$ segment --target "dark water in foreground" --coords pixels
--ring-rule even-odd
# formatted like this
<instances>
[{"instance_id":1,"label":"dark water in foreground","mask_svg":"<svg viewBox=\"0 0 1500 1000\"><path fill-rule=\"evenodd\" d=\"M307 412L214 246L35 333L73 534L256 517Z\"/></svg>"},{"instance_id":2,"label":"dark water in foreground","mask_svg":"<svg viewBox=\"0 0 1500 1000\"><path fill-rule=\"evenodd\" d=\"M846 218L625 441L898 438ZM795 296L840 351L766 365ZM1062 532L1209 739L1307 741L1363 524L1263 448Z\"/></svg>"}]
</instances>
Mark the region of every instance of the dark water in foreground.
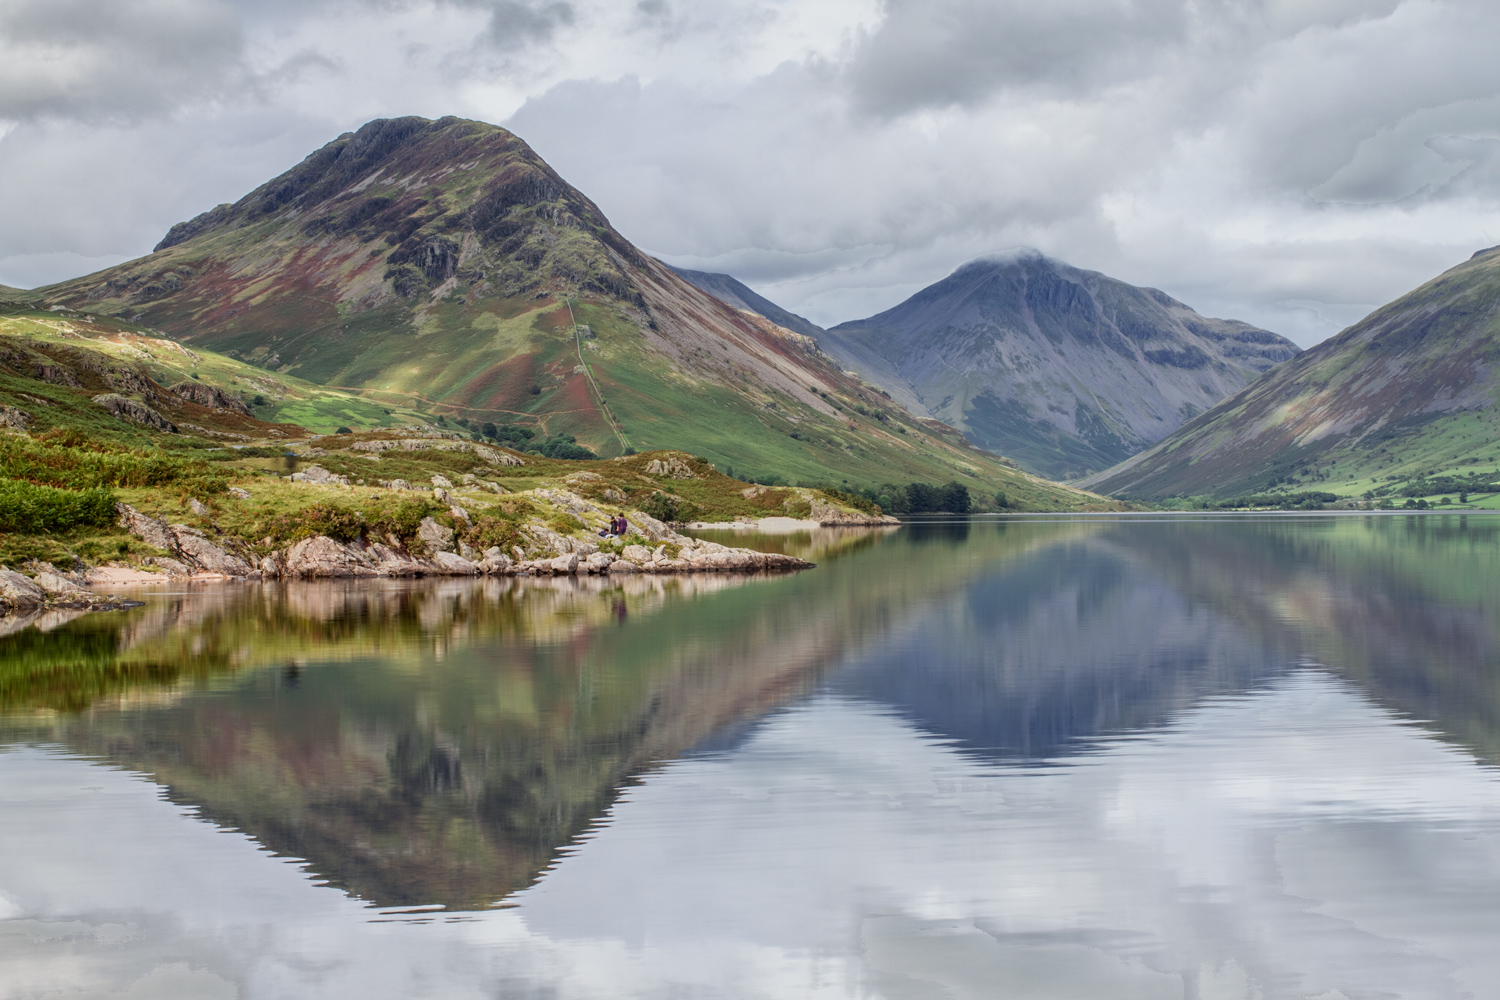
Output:
<instances>
[{"instance_id":1,"label":"dark water in foreground","mask_svg":"<svg viewBox=\"0 0 1500 1000\"><path fill-rule=\"evenodd\" d=\"M216 587L154 597L134 612L41 622L0 639L0 997L259 998L1248 998L1500 998L1500 517L1450 516L1012 519L767 541L817 558L819 569L786 577Z\"/></svg>"}]
</instances>

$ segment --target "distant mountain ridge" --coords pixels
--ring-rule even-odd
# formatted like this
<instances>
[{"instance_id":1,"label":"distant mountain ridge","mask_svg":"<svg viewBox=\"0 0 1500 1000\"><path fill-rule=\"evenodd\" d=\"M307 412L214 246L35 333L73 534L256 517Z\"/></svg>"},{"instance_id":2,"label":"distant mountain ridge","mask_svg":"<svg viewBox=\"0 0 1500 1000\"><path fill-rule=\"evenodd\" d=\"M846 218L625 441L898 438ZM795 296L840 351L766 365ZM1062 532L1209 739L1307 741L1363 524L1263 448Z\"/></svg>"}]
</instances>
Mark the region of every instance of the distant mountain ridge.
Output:
<instances>
[{"instance_id":1,"label":"distant mountain ridge","mask_svg":"<svg viewBox=\"0 0 1500 1000\"><path fill-rule=\"evenodd\" d=\"M549 437L569 434L604 458L661 447L684 450L745 475L857 486L958 480L984 499L1003 491L1016 504L1046 508L1098 502L1099 498L1038 481L966 442L948 427L911 415L843 371L805 337L725 305L629 244L590 199L568 184L518 136L482 121L409 117L377 120L338 137L234 203L221 205L172 227L151 255L25 294L27 302L117 316L269 370L355 393L374 404L444 417L523 425Z\"/></svg>"},{"instance_id":2,"label":"distant mountain ridge","mask_svg":"<svg viewBox=\"0 0 1500 1000\"><path fill-rule=\"evenodd\" d=\"M730 275L722 273L698 271L671 266L672 271L696 287L735 308L755 313L782 327L815 339L821 337L826 331L805 318L789 311L761 295Z\"/></svg>"},{"instance_id":3,"label":"distant mountain ridge","mask_svg":"<svg viewBox=\"0 0 1500 1000\"><path fill-rule=\"evenodd\" d=\"M1494 467L1500 433L1500 255L1491 247L1380 309L1334 337L1319 344L1209 410L1154 447L1082 482L1113 494L1149 498L1173 496L1233 496L1291 485L1357 492L1378 483Z\"/></svg>"},{"instance_id":4,"label":"distant mountain ridge","mask_svg":"<svg viewBox=\"0 0 1500 1000\"><path fill-rule=\"evenodd\" d=\"M1133 286L1096 272L1078 269L1028 248L975 259L893 308L868 319L841 324L816 336L823 349L916 412L925 412L956 427L978 446L1012 457L1028 469L1051 478L1072 478L1109 466L1153 444L1273 366L1296 355L1300 348L1281 336L1238 321L1206 318L1161 291Z\"/></svg>"}]
</instances>

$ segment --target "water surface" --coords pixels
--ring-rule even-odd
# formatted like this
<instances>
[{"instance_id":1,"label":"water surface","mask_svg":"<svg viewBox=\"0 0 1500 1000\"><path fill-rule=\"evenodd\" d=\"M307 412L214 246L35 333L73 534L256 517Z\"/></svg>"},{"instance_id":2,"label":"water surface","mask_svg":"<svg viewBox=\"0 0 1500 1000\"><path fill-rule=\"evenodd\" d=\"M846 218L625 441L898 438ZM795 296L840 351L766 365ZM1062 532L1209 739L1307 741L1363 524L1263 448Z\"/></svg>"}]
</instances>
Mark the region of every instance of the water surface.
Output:
<instances>
[{"instance_id":1,"label":"water surface","mask_svg":"<svg viewBox=\"0 0 1500 1000\"><path fill-rule=\"evenodd\" d=\"M0 638L0 997L1319 997L1500 997L1500 783L1492 766L1500 747L1500 517L1435 516L1019 518L907 525L894 532L827 531L760 541L819 561L818 569L790 576L403 582L206 587L155 596L133 612L45 619Z\"/></svg>"}]
</instances>

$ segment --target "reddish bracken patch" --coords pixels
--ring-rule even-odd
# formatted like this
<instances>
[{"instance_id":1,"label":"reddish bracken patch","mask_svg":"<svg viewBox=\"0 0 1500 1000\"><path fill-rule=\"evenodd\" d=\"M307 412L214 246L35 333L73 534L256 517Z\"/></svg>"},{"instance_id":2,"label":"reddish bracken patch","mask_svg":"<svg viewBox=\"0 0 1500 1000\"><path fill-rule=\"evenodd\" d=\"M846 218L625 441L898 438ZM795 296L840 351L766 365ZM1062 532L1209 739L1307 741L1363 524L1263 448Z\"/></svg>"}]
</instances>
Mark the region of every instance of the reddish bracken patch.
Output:
<instances>
[{"instance_id":1,"label":"reddish bracken patch","mask_svg":"<svg viewBox=\"0 0 1500 1000\"><path fill-rule=\"evenodd\" d=\"M521 354L489 367L457 389L450 397L466 396L469 400L469 406L475 409L525 410L532 400L530 388L533 383L537 354Z\"/></svg>"}]
</instances>

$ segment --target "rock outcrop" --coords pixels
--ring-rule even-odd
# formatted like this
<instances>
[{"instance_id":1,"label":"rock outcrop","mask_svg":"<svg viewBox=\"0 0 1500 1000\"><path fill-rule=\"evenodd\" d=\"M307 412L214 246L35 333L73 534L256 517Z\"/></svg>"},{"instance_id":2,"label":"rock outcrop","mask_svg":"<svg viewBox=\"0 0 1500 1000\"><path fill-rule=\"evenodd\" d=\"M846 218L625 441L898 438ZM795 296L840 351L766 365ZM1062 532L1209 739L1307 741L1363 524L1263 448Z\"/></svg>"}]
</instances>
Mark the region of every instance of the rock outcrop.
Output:
<instances>
[{"instance_id":1,"label":"rock outcrop","mask_svg":"<svg viewBox=\"0 0 1500 1000\"><path fill-rule=\"evenodd\" d=\"M169 391L183 399L216 409L232 411L247 416L251 415L251 410L243 401L227 393L219 387L208 385L198 381L189 380L169 387Z\"/></svg>"},{"instance_id":2,"label":"rock outcrop","mask_svg":"<svg viewBox=\"0 0 1500 1000\"><path fill-rule=\"evenodd\" d=\"M246 560L229 552L209 539L203 532L186 525L172 525L144 514L129 505L121 503L116 505L120 525L150 545L167 551L192 571L229 577L247 577L257 573L256 569Z\"/></svg>"},{"instance_id":3,"label":"rock outcrop","mask_svg":"<svg viewBox=\"0 0 1500 1000\"><path fill-rule=\"evenodd\" d=\"M178 427L154 409L128 397L111 393L92 396L92 402L102 406L115 416L170 433L178 433Z\"/></svg>"}]
</instances>

